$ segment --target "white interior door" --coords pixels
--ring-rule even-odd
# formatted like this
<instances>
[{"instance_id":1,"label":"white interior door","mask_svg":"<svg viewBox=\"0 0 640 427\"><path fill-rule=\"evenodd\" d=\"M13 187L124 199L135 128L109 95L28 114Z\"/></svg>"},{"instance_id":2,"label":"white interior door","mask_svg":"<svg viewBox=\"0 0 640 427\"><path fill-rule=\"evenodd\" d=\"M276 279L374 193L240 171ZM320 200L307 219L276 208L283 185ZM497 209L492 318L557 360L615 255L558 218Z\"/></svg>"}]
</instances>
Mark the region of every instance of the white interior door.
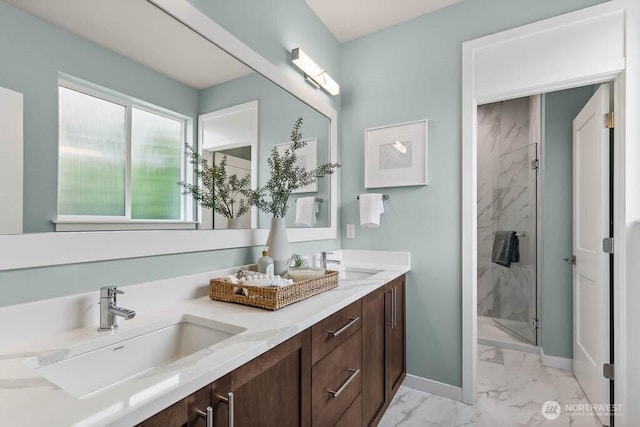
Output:
<instances>
[{"instance_id":1,"label":"white interior door","mask_svg":"<svg viewBox=\"0 0 640 427\"><path fill-rule=\"evenodd\" d=\"M0 182L8 184L0 186L0 234L21 234L23 230L23 94L0 87L0 154Z\"/></svg>"},{"instance_id":2,"label":"white interior door","mask_svg":"<svg viewBox=\"0 0 640 427\"><path fill-rule=\"evenodd\" d=\"M573 367L575 376L592 404L608 404L610 400L610 380L603 377L603 364L609 362L610 352L609 291L610 284L609 271L609 254L603 252L602 239L610 236L609 219L609 129L604 126L604 117L610 110L610 95L609 86L605 84L600 87L573 121L574 185L573 216L574 222L574 253L576 260L574 271L574 340ZM601 417L600 421L605 425L609 425L609 417Z\"/></svg>"}]
</instances>

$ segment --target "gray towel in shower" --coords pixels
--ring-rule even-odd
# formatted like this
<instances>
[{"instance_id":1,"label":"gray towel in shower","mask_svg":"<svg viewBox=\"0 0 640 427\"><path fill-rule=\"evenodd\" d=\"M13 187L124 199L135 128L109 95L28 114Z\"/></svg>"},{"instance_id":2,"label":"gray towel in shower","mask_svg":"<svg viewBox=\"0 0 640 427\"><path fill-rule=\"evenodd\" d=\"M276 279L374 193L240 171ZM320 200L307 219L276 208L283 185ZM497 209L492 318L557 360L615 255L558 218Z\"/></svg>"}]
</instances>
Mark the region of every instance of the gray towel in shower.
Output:
<instances>
[{"instance_id":1,"label":"gray towel in shower","mask_svg":"<svg viewBox=\"0 0 640 427\"><path fill-rule=\"evenodd\" d=\"M515 231L497 231L494 236L492 256L492 262L505 267L510 268L511 262L520 262L519 241Z\"/></svg>"}]
</instances>

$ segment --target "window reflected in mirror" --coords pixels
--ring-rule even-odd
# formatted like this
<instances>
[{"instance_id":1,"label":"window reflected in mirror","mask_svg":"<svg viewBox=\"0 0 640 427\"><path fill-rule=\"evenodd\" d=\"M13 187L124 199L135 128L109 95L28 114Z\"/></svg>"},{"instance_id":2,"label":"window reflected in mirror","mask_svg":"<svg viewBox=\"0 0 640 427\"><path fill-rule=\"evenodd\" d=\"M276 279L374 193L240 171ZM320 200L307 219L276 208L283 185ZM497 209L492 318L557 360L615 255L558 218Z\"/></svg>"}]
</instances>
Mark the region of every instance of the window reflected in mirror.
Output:
<instances>
[{"instance_id":1,"label":"window reflected in mirror","mask_svg":"<svg viewBox=\"0 0 640 427\"><path fill-rule=\"evenodd\" d=\"M148 1L100 2L101 14L95 14L98 0L66 3L51 8L50 2L0 0L0 39L21 41L1 47L0 86L24 94L24 155L23 232L185 229L269 228L270 217L252 207L235 219L203 208L190 197L183 195L178 182L195 179L184 148L188 144L216 165L226 155L230 175L249 176L250 188L257 188L269 179L268 155L275 145L288 143L292 125L297 117L304 117L304 137L317 140L318 164L330 160L330 119L253 70ZM288 227L296 227L296 198L313 195L321 200L315 228L330 226L330 179L323 179L309 192L291 197L286 222ZM240 113L224 118L219 112L255 103L249 120ZM219 117L210 122L207 116L215 112ZM242 198L233 204L235 211Z\"/></svg>"}]
</instances>

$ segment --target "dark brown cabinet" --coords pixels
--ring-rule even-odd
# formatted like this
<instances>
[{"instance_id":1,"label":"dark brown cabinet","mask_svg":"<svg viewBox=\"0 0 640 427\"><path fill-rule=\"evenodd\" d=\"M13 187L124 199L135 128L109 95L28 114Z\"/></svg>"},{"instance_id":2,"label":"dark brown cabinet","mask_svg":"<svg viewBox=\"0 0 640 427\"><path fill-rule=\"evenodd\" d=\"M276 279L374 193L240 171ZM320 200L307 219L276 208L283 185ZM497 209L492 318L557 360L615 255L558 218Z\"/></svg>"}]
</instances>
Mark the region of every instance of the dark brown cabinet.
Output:
<instances>
[{"instance_id":1,"label":"dark brown cabinet","mask_svg":"<svg viewBox=\"0 0 640 427\"><path fill-rule=\"evenodd\" d=\"M389 389L389 400L397 391L406 375L406 339L405 316L405 276L401 276L388 284L386 289L390 292L391 306L390 320L387 324L386 329L387 353L387 382Z\"/></svg>"},{"instance_id":2,"label":"dark brown cabinet","mask_svg":"<svg viewBox=\"0 0 640 427\"><path fill-rule=\"evenodd\" d=\"M311 378L310 360L310 331L307 330L254 359L206 387L191 395L141 423L138 427L207 427L207 416L213 417L213 425L217 427L229 425L229 417L233 417L233 426L238 427L260 426L269 427L309 427L311 422L310 382Z\"/></svg>"},{"instance_id":3,"label":"dark brown cabinet","mask_svg":"<svg viewBox=\"0 0 640 427\"><path fill-rule=\"evenodd\" d=\"M245 427L262 426L266 427L311 426L311 406L309 390L311 386L310 365L310 332L307 330L237 369L227 376L230 383L229 391L234 395L233 419L235 427Z\"/></svg>"},{"instance_id":4,"label":"dark brown cabinet","mask_svg":"<svg viewBox=\"0 0 640 427\"><path fill-rule=\"evenodd\" d=\"M187 397L179 401L157 414L139 424L138 427L173 427L194 426L206 426L203 419L203 423L198 423L200 417L196 411L199 408L206 408L211 400L211 392L212 386L208 385Z\"/></svg>"},{"instance_id":5,"label":"dark brown cabinet","mask_svg":"<svg viewBox=\"0 0 640 427\"><path fill-rule=\"evenodd\" d=\"M361 301L357 301L332 315L312 327L312 352L314 363L312 369L312 406L313 426L334 426L339 422L354 402L360 395L362 388L362 370Z\"/></svg>"},{"instance_id":6,"label":"dark brown cabinet","mask_svg":"<svg viewBox=\"0 0 640 427\"><path fill-rule=\"evenodd\" d=\"M406 374L405 338L405 276L401 276L362 299L362 327L363 345L362 352L363 380L362 425L369 426L376 426L402 382Z\"/></svg>"},{"instance_id":7,"label":"dark brown cabinet","mask_svg":"<svg viewBox=\"0 0 640 427\"><path fill-rule=\"evenodd\" d=\"M406 374L405 349L405 277L401 276L363 298L353 303L205 387L141 423L138 427L207 427L207 412L216 427L227 426L231 415L235 427L337 426L342 427L377 425Z\"/></svg>"}]
</instances>

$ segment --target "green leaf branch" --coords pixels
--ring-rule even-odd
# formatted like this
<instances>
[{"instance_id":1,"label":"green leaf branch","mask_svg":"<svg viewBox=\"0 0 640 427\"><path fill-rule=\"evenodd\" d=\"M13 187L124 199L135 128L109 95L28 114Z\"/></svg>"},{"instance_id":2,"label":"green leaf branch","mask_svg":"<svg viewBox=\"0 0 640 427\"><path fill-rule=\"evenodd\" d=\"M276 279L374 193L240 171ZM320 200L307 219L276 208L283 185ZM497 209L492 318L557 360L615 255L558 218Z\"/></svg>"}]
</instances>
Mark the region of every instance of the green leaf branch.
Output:
<instances>
[{"instance_id":1,"label":"green leaf branch","mask_svg":"<svg viewBox=\"0 0 640 427\"><path fill-rule=\"evenodd\" d=\"M185 143L185 151L193 168L197 180L194 184L179 180L178 184L182 189L182 194L192 196L203 208L212 209L217 213L229 219L238 218L247 213L251 207L251 203L242 198L238 203L238 198L243 195L248 201L253 197L250 187L250 175L246 175L242 178L238 178L237 173L227 177L227 158L226 154L218 165L211 164L189 145ZM196 183L200 181L201 185Z\"/></svg>"},{"instance_id":2,"label":"green leaf branch","mask_svg":"<svg viewBox=\"0 0 640 427\"><path fill-rule=\"evenodd\" d=\"M268 161L271 176L265 185L251 192L251 203L263 212L270 213L274 217L284 218L288 210L288 199L292 192L298 189L314 183L328 175L332 174L340 167L340 163L324 163L312 170L308 171L304 168L297 165L297 151L306 146L307 142L303 140L301 130L303 119L299 117L294 124L291 134L291 144L281 155L275 146L271 151Z\"/></svg>"}]
</instances>

